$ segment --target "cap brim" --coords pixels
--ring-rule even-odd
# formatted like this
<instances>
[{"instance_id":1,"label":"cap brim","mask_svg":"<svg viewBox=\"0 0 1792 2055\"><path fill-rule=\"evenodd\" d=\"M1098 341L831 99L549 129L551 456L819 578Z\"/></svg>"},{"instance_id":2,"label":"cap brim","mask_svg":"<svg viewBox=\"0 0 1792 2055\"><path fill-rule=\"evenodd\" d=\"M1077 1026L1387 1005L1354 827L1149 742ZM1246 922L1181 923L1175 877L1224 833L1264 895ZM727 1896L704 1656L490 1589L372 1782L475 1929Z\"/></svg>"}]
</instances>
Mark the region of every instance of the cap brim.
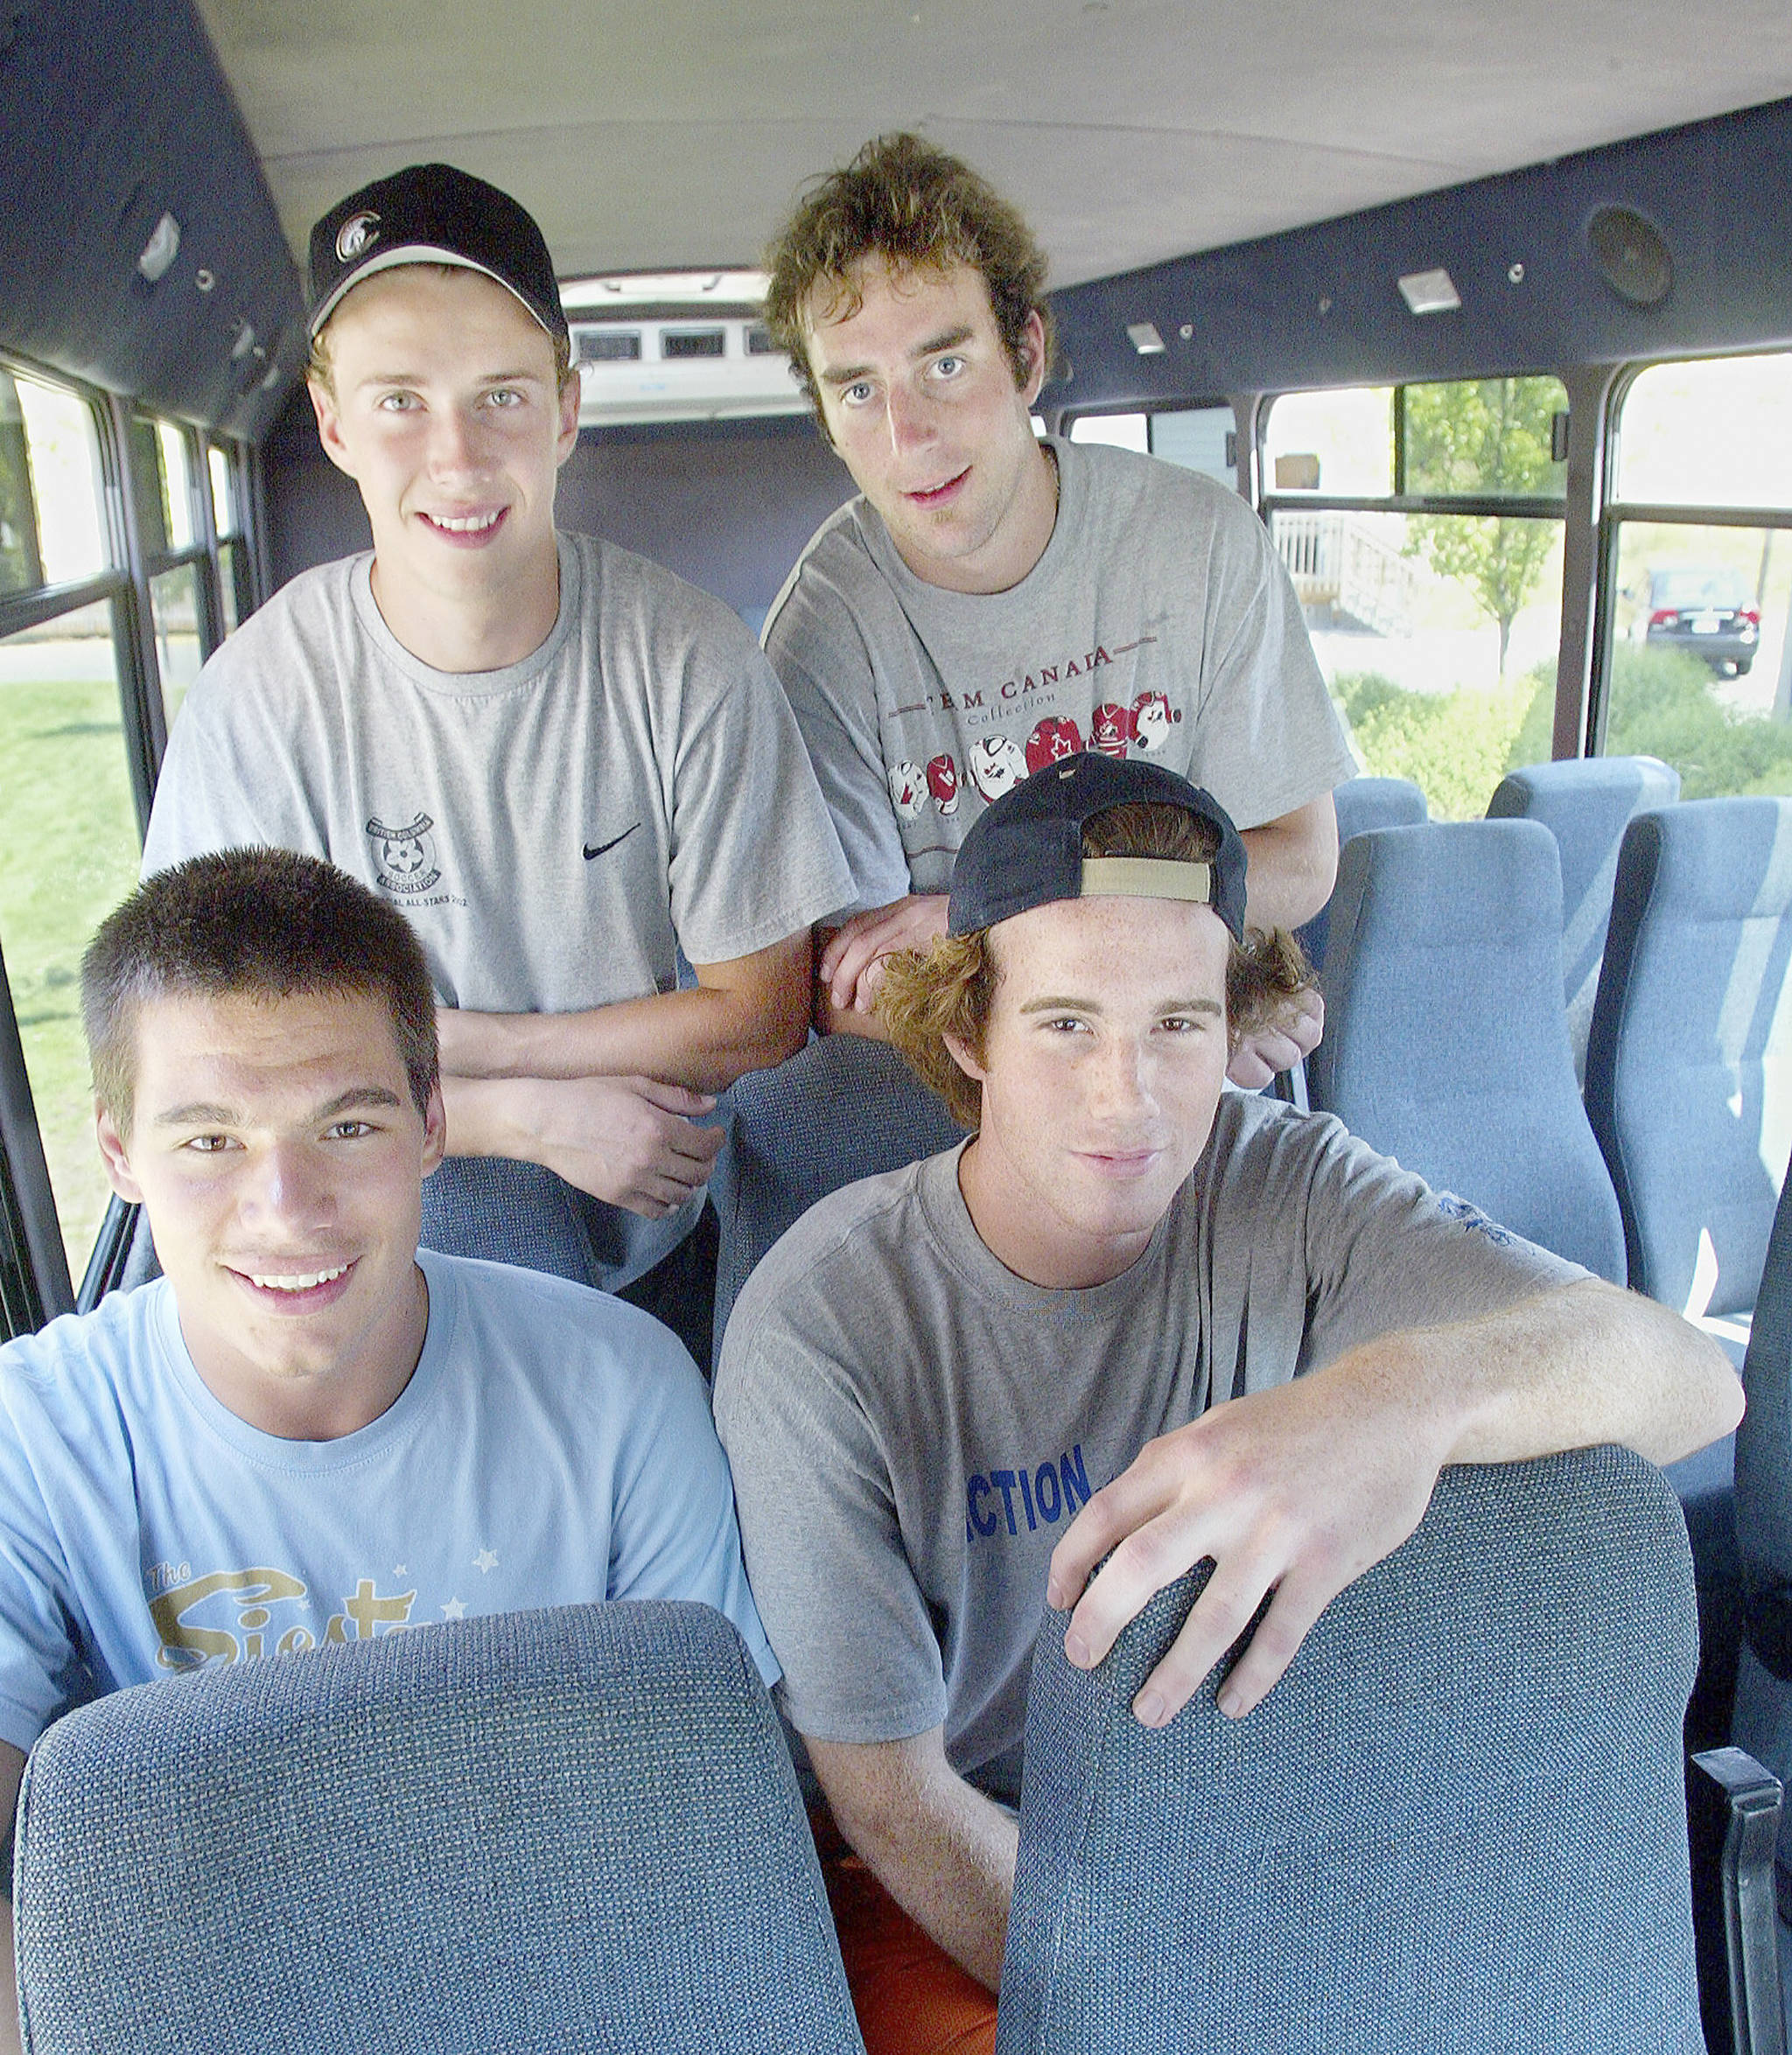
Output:
<instances>
[{"instance_id":1,"label":"cap brim","mask_svg":"<svg viewBox=\"0 0 1792 2055\"><path fill-rule=\"evenodd\" d=\"M340 281L310 318L309 332L313 340L347 293L364 280L382 271L416 263L436 263L473 271L502 286L551 339L556 332L527 298L499 274L455 252L425 244L405 244L378 252Z\"/></svg>"}]
</instances>

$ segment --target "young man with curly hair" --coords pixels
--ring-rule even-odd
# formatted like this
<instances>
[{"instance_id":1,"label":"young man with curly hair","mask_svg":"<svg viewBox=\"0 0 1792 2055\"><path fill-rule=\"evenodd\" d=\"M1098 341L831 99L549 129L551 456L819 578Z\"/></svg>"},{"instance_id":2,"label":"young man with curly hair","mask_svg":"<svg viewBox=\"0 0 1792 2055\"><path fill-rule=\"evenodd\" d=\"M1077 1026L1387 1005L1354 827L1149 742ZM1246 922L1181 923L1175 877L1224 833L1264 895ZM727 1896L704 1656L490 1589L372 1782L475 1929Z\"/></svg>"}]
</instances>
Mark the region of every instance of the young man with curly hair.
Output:
<instances>
[{"instance_id":1,"label":"young man with curly hair","mask_svg":"<svg viewBox=\"0 0 1792 2055\"><path fill-rule=\"evenodd\" d=\"M1169 1722L1271 1592L1268 1612L1221 1692L1222 1710L1242 1717L1267 1693L1332 1597L1413 1531L1445 1463L1505 1461L1611 1440L1666 1463L1727 1431L1740 1412L1740 1386L1718 1349L1676 1316L1525 1243L1356 1142L1334 1119L1223 1088L1233 1039L1307 974L1285 935L1246 937L1242 841L1212 796L1160 767L1082 754L1036 775L984 812L958 852L946 938L889 963L878 1003L893 1041L976 1131L955 1151L840 1192L810 1211L765 1258L735 1304L717 1379L716 1418L732 1464L750 1580L785 1678L779 1690L844 1840L827 1863L844 1951L872 2055L990 2048L1012 1879L1028 1670L1044 1602L1064 1610L1070 1660L1092 1667L1152 1592L1209 1555L1217 1568L1178 1640L1134 1702L1145 1725Z\"/></svg>"},{"instance_id":2,"label":"young man with curly hair","mask_svg":"<svg viewBox=\"0 0 1792 2055\"><path fill-rule=\"evenodd\" d=\"M789 694L853 871L855 899L820 961L823 1017L864 1031L881 964L894 948L923 945L942 933L954 856L983 807L1018 780L1083 748L1159 762L1212 790L1242 827L1251 861L1252 925L1295 926L1327 898L1337 858L1332 789L1354 769L1311 651L1294 590L1263 525L1235 492L1192 471L1119 450L1035 437L1030 411L1052 363L1045 257L1017 211L958 159L908 134L878 138L806 196L772 251L766 321L806 383L822 426L860 492L814 536L767 619L765 646ZM1240 1039L1237 1081L1257 1084L1317 1038L1317 1004L1284 1035Z\"/></svg>"}]
</instances>

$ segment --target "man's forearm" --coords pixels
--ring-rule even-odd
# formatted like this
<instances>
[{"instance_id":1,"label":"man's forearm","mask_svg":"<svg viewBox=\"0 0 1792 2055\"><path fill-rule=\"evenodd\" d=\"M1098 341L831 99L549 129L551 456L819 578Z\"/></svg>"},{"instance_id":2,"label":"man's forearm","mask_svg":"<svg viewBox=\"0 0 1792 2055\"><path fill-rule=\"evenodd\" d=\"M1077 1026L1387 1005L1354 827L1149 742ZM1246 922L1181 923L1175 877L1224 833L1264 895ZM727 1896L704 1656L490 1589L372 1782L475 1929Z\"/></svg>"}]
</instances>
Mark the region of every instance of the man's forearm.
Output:
<instances>
[{"instance_id":1,"label":"man's forearm","mask_svg":"<svg viewBox=\"0 0 1792 2055\"><path fill-rule=\"evenodd\" d=\"M808 1029L808 948L806 935L786 972L746 989L713 984L631 999L578 1012L497 1014L442 1009L438 1015L444 1073L458 1078L649 1076L704 1093L719 1090L749 1070L774 1065L800 1048Z\"/></svg>"},{"instance_id":2,"label":"man's forearm","mask_svg":"<svg viewBox=\"0 0 1792 2055\"><path fill-rule=\"evenodd\" d=\"M1290 814L1241 833L1247 854L1247 919L1251 926L1265 932L1276 926L1292 930L1312 918L1328 901L1335 878L1338 856L1336 814L1330 793Z\"/></svg>"},{"instance_id":3,"label":"man's forearm","mask_svg":"<svg viewBox=\"0 0 1792 2055\"><path fill-rule=\"evenodd\" d=\"M1392 1394L1404 1380L1421 1408L1441 1407L1453 1424L1443 1461L1498 1464L1606 1442L1619 1443L1661 1464L1677 1459L1733 1429L1743 1410L1740 1383L1718 1346L1672 1311L1639 1295L1589 1279L1544 1293L1485 1318L1382 1338L1333 1367Z\"/></svg>"},{"instance_id":4,"label":"man's forearm","mask_svg":"<svg viewBox=\"0 0 1792 2055\"><path fill-rule=\"evenodd\" d=\"M911 1743L845 1744L808 1741L809 1754L842 1833L900 1905L964 1969L992 1992L999 1988L1018 1846L1018 1828L1011 1816L946 1767L936 1732Z\"/></svg>"}]
</instances>

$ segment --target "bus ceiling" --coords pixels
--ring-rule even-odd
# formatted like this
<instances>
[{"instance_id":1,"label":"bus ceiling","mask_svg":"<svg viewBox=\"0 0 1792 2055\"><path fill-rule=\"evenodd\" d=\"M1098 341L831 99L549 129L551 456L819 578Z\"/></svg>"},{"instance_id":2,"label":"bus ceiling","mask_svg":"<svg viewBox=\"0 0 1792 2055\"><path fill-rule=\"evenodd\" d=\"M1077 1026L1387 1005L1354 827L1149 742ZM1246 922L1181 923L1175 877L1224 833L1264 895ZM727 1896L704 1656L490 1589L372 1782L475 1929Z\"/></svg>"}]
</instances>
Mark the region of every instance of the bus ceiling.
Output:
<instances>
[{"instance_id":1,"label":"bus ceiling","mask_svg":"<svg viewBox=\"0 0 1792 2055\"><path fill-rule=\"evenodd\" d=\"M959 0L725 6L697 0L635 10L528 0L509 9L141 0L129 19L67 0L0 5L0 347L250 440L262 437L302 370L304 345L298 262L310 221L349 187L411 160L444 157L511 188L539 215L565 276L750 265L804 181L882 129L917 126L1021 199L1053 261L1067 375L1046 402L1110 405L1290 385L1474 374L1737 346L1792 336L1791 201L1781 176L1792 125L1792 71L1774 0L1636 0L1614 40L1611 10L1591 0L1435 1L1404 27L1374 0L1276 12L1128 0ZM1600 266L1592 220L1614 206L1656 232L1669 261L1668 288L1653 300L1630 298ZM1398 282L1445 270L1458 305L1415 313ZM1128 332L1149 325L1164 346L1142 355Z\"/></svg>"}]
</instances>

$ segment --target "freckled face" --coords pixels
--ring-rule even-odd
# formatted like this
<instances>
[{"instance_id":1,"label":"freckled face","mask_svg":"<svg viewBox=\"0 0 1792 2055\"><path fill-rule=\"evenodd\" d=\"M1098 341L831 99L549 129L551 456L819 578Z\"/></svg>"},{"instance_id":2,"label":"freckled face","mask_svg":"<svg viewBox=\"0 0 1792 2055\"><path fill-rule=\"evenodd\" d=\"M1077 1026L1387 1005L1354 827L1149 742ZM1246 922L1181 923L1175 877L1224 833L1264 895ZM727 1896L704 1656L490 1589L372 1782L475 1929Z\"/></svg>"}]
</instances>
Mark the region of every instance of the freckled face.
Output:
<instances>
[{"instance_id":1,"label":"freckled face","mask_svg":"<svg viewBox=\"0 0 1792 2055\"><path fill-rule=\"evenodd\" d=\"M982 1238L1010 1269L1036 1283L1068 1289L1103 1282L1135 1262L1207 1143L1224 1083L1228 1049L1224 989L1230 937L1208 907L1146 898L1096 897L1040 907L997 925L990 936L999 975L981 1058L954 1040L953 1056L983 1089L979 1135L961 1162L961 1185Z\"/></svg>"}]
</instances>

